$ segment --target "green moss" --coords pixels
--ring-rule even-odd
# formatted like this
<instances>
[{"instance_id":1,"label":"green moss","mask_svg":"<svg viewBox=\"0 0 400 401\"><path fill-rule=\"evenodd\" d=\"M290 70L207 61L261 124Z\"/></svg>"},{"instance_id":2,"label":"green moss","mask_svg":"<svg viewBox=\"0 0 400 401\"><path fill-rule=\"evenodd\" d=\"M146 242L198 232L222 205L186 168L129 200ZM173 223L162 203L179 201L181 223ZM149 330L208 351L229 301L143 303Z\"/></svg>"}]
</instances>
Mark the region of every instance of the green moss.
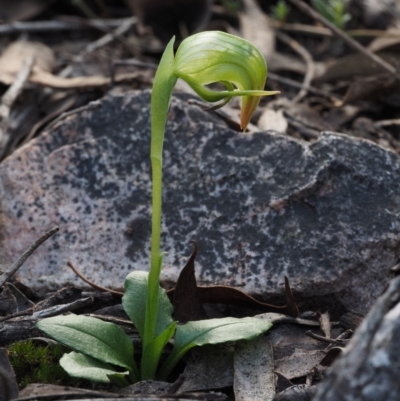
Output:
<instances>
[{"instance_id":1,"label":"green moss","mask_svg":"<svg viewBox=\"0 0 400 401\"><path fill-rule=\"evenodd\" d=\"M20 390L31 383L44 383L51 384L74 385L79 384L78 380L69 377L68 375L59 364L59 360L66 350L65 348L58 344L52 345L46 345L29 340L12 344L7 349L10 362L14 369Z\"/></svg>"}]
</instances>

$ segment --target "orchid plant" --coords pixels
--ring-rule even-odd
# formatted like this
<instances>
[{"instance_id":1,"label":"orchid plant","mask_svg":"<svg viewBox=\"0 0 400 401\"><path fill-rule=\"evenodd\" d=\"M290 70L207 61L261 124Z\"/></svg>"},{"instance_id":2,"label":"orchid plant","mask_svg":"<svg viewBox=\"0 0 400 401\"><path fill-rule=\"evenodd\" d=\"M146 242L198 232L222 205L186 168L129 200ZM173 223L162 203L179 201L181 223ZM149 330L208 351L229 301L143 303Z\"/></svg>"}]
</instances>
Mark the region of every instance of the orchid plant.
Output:
<instances>
[{"instance_id":1,"label":"orchid plant","mask_svg":"<svg viewBox=\"0 0 400 401\"><path fill-rule=\"evenodd\" d=\"M71 376L85 378L95 382L114 382L123 386L137 381L156 378L165 380L176 364L192 347L253 338L268 330L271 326L270 322L255 318L224 318L189 322L181 325L173 319L173 307L165 291L160 286L159 280L162 264L162 254L160 249L162 197L162 154L167 115L173 88L179 78L185 80L201 98L209 102L220 102L216 107L221 107L236 95L242 97L241 128L245 130L259 102L260 97L279 93L264 91L267 69L264 58L254 45L241 38L221 32L203 32L185 39L174 54L174 38L167 46L162 57L154 80L151 101L151 154L152 176L152 234L150 272L135 271L130 273L125 280L125 290L122 302L124 309L138 331L142 344L140 368L135 364L132 340L119 326L92 317L71 315L42 319L36 327L74 351L61 357L60 363ZM159 368L160 357L165 346L174 337L173 349ZM217 82L222 84L227 90L217 91L210 90L208 85Z\"/></svg>"}]
</instances>

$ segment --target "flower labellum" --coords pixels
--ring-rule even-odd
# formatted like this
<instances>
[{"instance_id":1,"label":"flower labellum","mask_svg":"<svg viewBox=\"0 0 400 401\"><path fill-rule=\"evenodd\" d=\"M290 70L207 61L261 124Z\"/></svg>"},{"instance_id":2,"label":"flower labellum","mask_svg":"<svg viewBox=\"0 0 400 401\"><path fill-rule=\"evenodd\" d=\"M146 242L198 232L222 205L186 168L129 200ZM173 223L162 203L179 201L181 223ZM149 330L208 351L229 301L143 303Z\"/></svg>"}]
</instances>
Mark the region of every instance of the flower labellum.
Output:
<instances>
[{"instance_id":1,"label":"flower labellum","mask_svg":"<svg viewBox=\"0 0 400 401\"><path fill-rule=\"evenodd\" d=\"M267 66L264 58L258 49L248 41L233 35L217 31L210 31L196 34L185 39L180 45L176 53L174 63L174 75L186 81L202 99L211 102L224 100L221 105L225 104L234 96L242 96L241 123L241 128L245 130L259 103L260 97L280 93L264 91L267 74ZM207 85L218 82L223 84L227 90L218 92L208 89Z\"/></svg>"}]
</instances>

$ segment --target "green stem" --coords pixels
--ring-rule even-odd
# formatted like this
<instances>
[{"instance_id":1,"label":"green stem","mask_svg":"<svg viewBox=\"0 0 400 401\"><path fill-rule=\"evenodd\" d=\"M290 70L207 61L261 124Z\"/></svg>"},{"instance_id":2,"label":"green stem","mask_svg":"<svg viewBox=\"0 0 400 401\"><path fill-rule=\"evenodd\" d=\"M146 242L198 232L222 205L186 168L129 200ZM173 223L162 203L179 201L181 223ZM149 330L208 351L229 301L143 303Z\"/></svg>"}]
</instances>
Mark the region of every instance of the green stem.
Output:
<instances>
[{"instance_id":1,"label":"green stem","mask_svg":"<svg viewBox=\"0 0 400 401\"><path fill-rule=\"evenodd\" d=\"M152 177L152 232L151 253L150 270L148 280L148 293L145 319L143 344L143 352L153 340L156 336L156 325L158 312L159 280L162 262L162 256L160 250L161 224L162 198L162 154L165 128L171 95L177 79L174 73L174 55L173 51L174 37L169 43L161 59L153 84L151 100L151 155ZM145 376L154 376L156 372L151 372L147 369L143 369L147 362L142 352L142 372L147 372ZM142 373L142 380L150 377L143 377Z\"/></svg>"}]
</instances>

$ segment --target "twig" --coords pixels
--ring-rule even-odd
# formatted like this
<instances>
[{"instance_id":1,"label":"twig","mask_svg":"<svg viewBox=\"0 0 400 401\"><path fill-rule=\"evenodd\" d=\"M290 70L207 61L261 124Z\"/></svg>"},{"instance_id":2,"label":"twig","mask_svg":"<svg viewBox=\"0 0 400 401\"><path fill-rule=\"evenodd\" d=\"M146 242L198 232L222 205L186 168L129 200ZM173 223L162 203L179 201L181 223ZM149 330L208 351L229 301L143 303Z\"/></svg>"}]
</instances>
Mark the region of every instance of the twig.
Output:
<instances>
[{"instance_id":1,"label":"twig","mask_svg":"<svg viewBox=\"0 0 400 401\"><path fill-rule=\"evenodd\" d=\"M335 339L329 338L319 335L315 334L309 330L304 334L307 336L313 338L322 342L325 342L331 344L339 345L343 345L347 343L348 341L349 340L341 339Z\"/></svg>"},{"instance_id":2,"label":"twig","mask_svg":"<svg viewBox=\"0 0 400 401\"><path fill-rule=\"evenodd\" d=\"M17 261L8 269L0 276L0 287L14 275L27 259L31 256L34 251L48 239L54 235L55 233L59 231L59 227L56 226L47 232L31 245Z\"/></svg>"},{"instance_id":3,"label":"twig","mask_svg":"<svg viewBox=\"0 0 400 401\"><path fill-rule=\"evenodd\" d=\"M143 68L155 70L158 68L157 64L152 63L148 62L144 62L136 59L129 59L127 60L123 60L113 61L111 65L111 73L110 71L111 79L111 86L115 86L115 81L116 73L117 69L122 66L135 66L139 68Z\"/></svg>"},{"instance_id":4,"label":"twig","mask_svg":"<svg viewBox=\"0 0 400 401\"><path fill-rule=\"evenodd\" d=\"M289 124L293 127L298 130L298 131L304 139L308 140L312 140L317 139L320 137L320 131L317 130L310 127L305 126L304 124L296 119L291 115L284 111L284 114Z\"/></svg>"},{"instance_id":5,"label":"twig","mask_svg":"<svg viewBox=\"0 0 400 401\"><path fill-rule=\"evenodd\" d=\"M275 29L283 30L289 32L294 32L304 34L314 35L318 36L333 37L332 32L328 29L320 26L316 26L297 23L292 23L280 22L269 18L269 25Z\"/></svg>"},{"instance_id":6,"label":"twig","mask_svg":"<svg viewBox=\"0 0 400 401\"><path fill-rule=\"evenodd\" d=\"M82 13L85 14L88 19L98 18L97 17L97 16L85 2L84 0L71 0L72 4L78 8L79 8Z\"/></svg>"},{"instance_id":7,"label":"twig","mask_svg":"<svg viewBox=\"0 0 400 401\"><path fill-rule=\"evenodd\" d=\"M100 40L110 41L113 39L117 39L123 46L132 56L136 56L140 55L139 49L131 43L127 41L123 34L131 28L137 21L136 17L132 17L132 18L125 20L123 24L121 24L116 30L112 31L106 26L100 26L97 28L107 34L105 36L106 39L101 38Z\"/></svg>"},{"instance_id":8,"label":"twig","mask_svg":"<svg viewBox=\"0 0 400 401\"><path fill-rule=\"evenodd\" d=\"M335 340L338 341L345 342L351 338L353 334L353 330L349 329L339 335ZM325 349L325 351L329 351L332 348L336 346L336 344L334 343L330 343ZM343 343L342 345L344 345Z\"/></svg>"},{"instance_id":9,"label":"twig","mask_svg":"<svg viewBox=\"0 0 400 401\"><path fill-rule=\"evenodd\" d=\"M302 57L306 64L307 69L300 92L292 100L292 104L299 102L307 93L307 88L310 84L315 74L315 65L311 55L301 44L284 33L280 32L276 32L276 37L283 42L289 46Z\"/></svg>"},{"instance_id":10,"label":"twig","mask_svg":"<svg viewBox=\"0 0 400 401\"><path fill-rule=\"evenodd\" d=\"M205 111L209 111L211 112L223 121L232 129L239 132L243 132L240 126L239 122L236 121L232 118L225 112L220 109L214 109L211 107L209 107L209 104L203 102L196 99L190 99L186 102L190 105L194 105L200 107Z\"/></svg>"},{"instance_id":11,"label":"twig","mask_svg":"<svg viewBox=\"0 0 400 401\"><path fill-rule=\"evenodd\" d=\"M70 261L67 264L74 272L81 279L92 287L102 292L106 292L119 296L123 296L124 294L125 293L109 289L106 288L96 284L91 281L82 274Z\"/></svg>"},{"instance_id":12,"label":"twig","mask_svg":"<svg viewBox=\"0 0 400 401\"><path fill-rule=\"evenodd\" d=\"M386 120L382 120L374 122L374 124L375 126L380 128L383 127L395 125L400 125L400 119L390 119Z\"/></svg>"},{"instance_id":13,"label":"twig","mask_svg":"<svg viewBox=\"0 0 400 401\"><path fill-rule=\"evenodd\" d=\"M94 51L95 50L106 45L116 39L121 40L121 36L128 32L131 28L137 21L135 17L127 19L117 28L112 32L108 33L99 39L87 45L83 52L83 53L80 57ZM136 50L132 50L130 45L128 43L129 51L135 55L138 53Z\"/></svg>"},{"instance_id":14,"label":"twig","mask_svg":"<svg viewBox=\"0 0 400 401\"><path fill-rule=\"evenodd\" d=\"M82 62L83 58L92 52L108 44L116 39L122 42L123 45L128 51L131 55L136 56L140 55L140 51L134 46L127 42L123 36L126 33L131 29L133 25L137 23L137 17L132 17L122 20L122 23L114 31L110 31L107 27L101 29L102 32L107 32L105 35L93 42L88 44L78 55L74 56L72 60L75 62ZM70 64L57 74L60 76L66 77L70 75L72 68ZM112 85L115 82L111 79Z\"/></svg>"},{"instance_id":15,"label":"twig","mask_svg":"<svg viewBox=\"0 0 400 401\"><path fill-rule=\"evenodd\" d=\"M352 36L353 37L370 37L377 38L375 37L384 38L399 38L400 36L400 31L399 29L395 30L384 30L362 29L353 29L355 30L351 30L347 31L348 35Z\"/></svg>"},{"instance_id":16,"label":"twig","mask_svg":"<svg viewBox=\"0 0 400 401\"><path fill-rule=\"evenodd\" d=\"M268 75L268 79L284 84L290 86L301 89L302 88L303 88L309 92L318 95L330 98L333 100L341 101L342 99L330 92L320 89L317 88L310 85L307 86L289 78L283 77L277 74L269 72Z\"/></svg>"},{"instance_id":17,"label":"twig","mask_svg":"<svg viewBox=\"0 0 400 401\"><path fill-rule=\"evenodd\" d=\"M129 326L129 327L134 326L131 320L129 320L112 316L95 314L96 313L89 313L91 314L87 314L87 316L97 318L107 322L116 323L114 324Z\"/></svg>"},{"instance_id":18,"label":"twig","mask_svg":"<svg viewBox=\"0 0 400 401\"><path fill-rule=\"evenodd\" d=\"M33 319L42 319L48 317L59 315L79 309L93 304L94 300L92 297L86 297L69 303L67 304L57 305L41 310L34 312L30 317Z\"/></svg>"},{"instance_id":19,"label":"twig","mask_svg":"<svg viewBox=\"0 0 400 401\"><path fill-rule=\"evenodd\" d=\"M0 25L0 35L5 35L19 33L51 32L54 31L68 31L66 30L74 31L78 29L99 29L102 27L106 27L110 29L115 29L121 26L127 19L92 19L88 20L76 17L65 17L59 20L47 21L14 22L9 24ZM135 24L138 18L134 17ZM133 18L128 18L129 20Z\"/></svg>"},{"instance_id":20,"label":"twig","mask_svg":"<svg viewBox=\"0 0 400 401\"><path fill-rule=\"evenodd\" d=\"M269 23L272 28L281 30L289 32L293 32L317 36L332 37L333 35L330 29L319 26L310 25L298 23L294 23L280 22L269 18ZM345 31L349 36L354 37L370 37L374 38L378 37L383 38L396 38L400 37L400 30L387 30L365 29L354 29Z\"/></svg>"},{"instance_id":21,"label":"twig","mask_svg":"<svg viewBox=\"0 0 400 401\"><path fill-rule=\"evenodd\" d=\"M301 0L289 0L290 2L304 12L330 29L333 33L344 41L350 46L356 50L372 60L377 64L383 69L391 74L396 75L397 71L395 67L388 63L380 57L367 49L363 46L327 20L312 8Z\"/></svg>"}]
</instances>

